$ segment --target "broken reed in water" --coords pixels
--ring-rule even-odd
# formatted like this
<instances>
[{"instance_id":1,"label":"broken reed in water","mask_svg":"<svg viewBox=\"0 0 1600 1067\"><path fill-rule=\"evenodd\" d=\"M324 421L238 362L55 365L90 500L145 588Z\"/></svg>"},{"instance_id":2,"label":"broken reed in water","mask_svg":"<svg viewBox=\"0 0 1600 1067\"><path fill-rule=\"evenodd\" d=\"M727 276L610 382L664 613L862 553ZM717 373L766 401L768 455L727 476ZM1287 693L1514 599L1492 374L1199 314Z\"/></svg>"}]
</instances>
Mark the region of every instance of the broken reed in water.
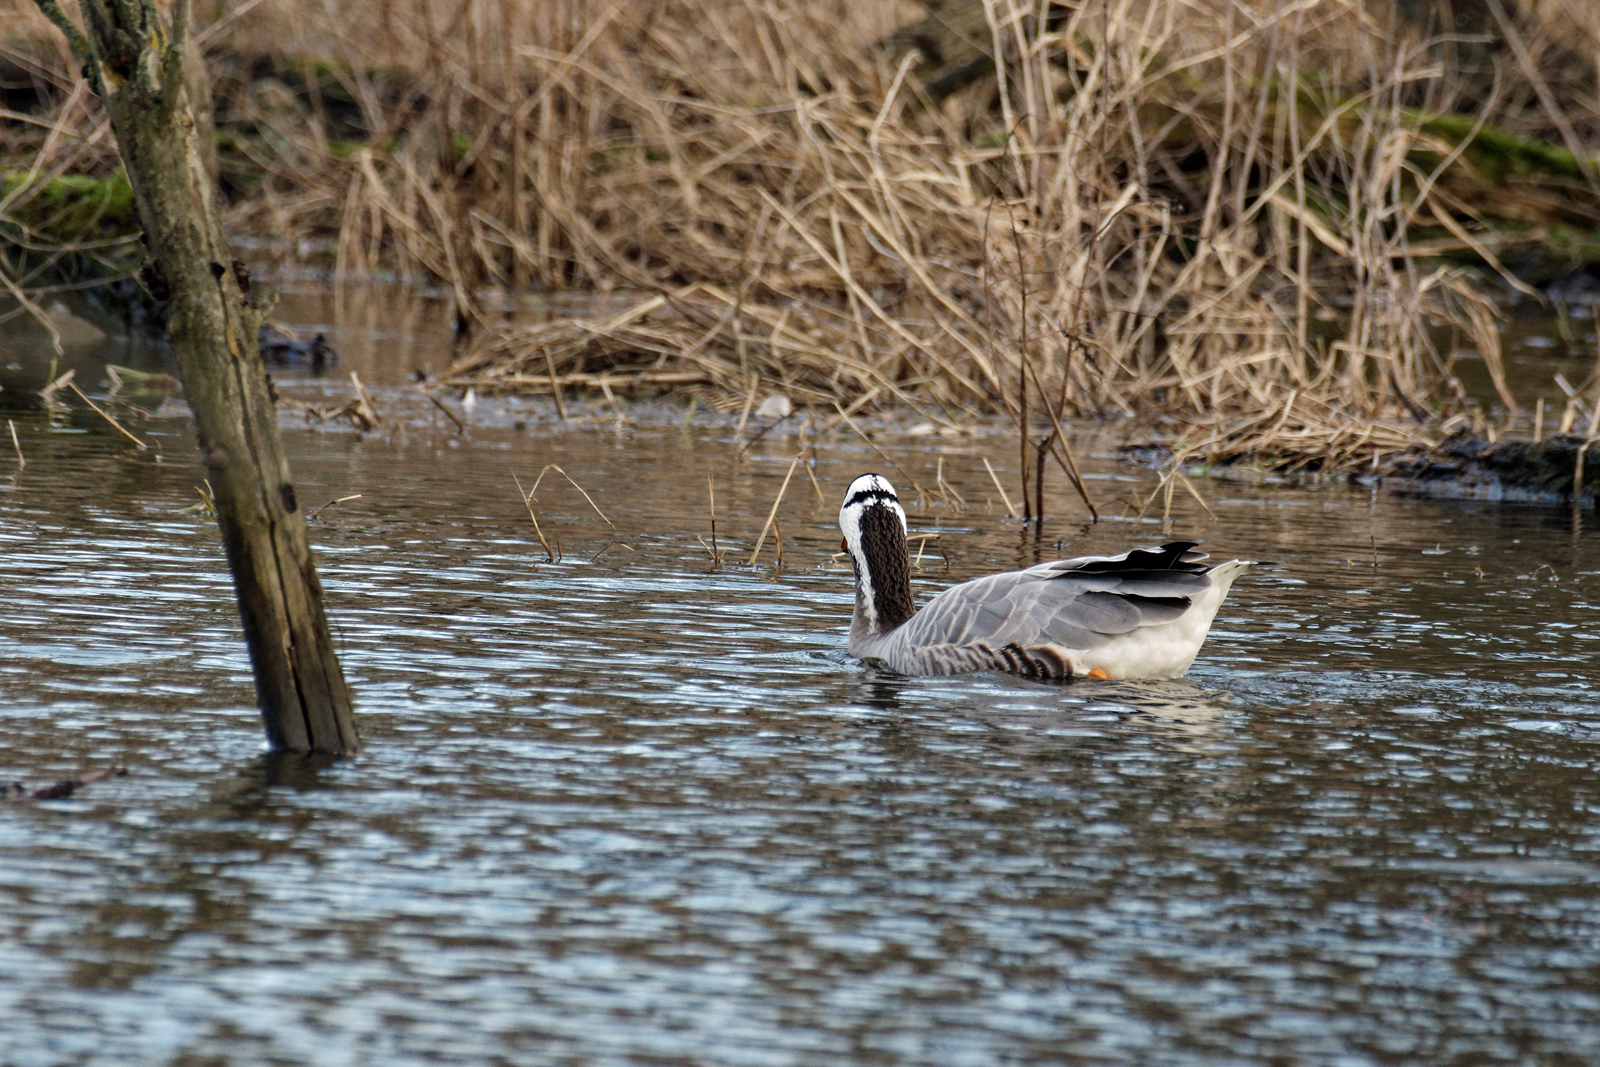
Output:
<instances>
[{"instance_id":1,"label":"broken reed in water","mask_svg":"<svg viewBox=\"0 0 1600 1067\"><path fill-rule=\"evenodd\" d=\"M916 12L889 2L665 0L649 6L566 0L534 13L468 0L449 23L423 18L415 35L384 4L299 13L343 47L348 67L322 72L360 109L366 140L332 146L320 105L252 84L237 95L276 147L266 179L234 202L234 230L332 241L338 280L385 271L444 280L480 338L446 381L483 390L702 389L749 397L758 386L856 411L905 404L940 422L1001 413L1039 439L1065 416L1174 416L1189 427L1176 448L1213 461L1245 457L1340 468L1430 435L1467 405L1450 353L1470 346L1485 360L1507 419L1518 411L1501 366L1495 307L1469 275L1420 256L1465 249L1499 266L1478 224L1490 185L1476 120L1498 120L1539 71L1508 70L1477 114L1436 119L1463 95L1441 43L1350 0L1248 6L1229 0L962 5L996 70L967 89L923 74L937 65L890 33ZM638 294L627 311L515 328L496 323L478 304L484 284ZM1600 222L1600 198L1580 185L1586 162L1570 152L1562 202ZM240 20L241 43L277 23ZM1552 113L1564 137L1578 127Z\"/></svg>"}]
</instances>

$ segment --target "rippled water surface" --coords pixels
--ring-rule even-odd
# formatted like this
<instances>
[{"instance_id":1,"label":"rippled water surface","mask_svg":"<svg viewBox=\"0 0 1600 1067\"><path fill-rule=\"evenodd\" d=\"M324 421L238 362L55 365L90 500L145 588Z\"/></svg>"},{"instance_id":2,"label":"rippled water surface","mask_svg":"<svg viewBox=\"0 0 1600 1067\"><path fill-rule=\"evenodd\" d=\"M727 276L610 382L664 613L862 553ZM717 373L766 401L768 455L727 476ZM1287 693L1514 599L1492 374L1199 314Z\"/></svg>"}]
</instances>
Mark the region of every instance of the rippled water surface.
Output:
<instances>
[{"instance_id":1,"label":"rippled water surface","mask_svg":"<svg viewBox=\"0 0 1600 1067\"><path fill-rule=\"evenodd\" d=\"M1280 565L1241 579L1186 681L1056 687L992 675L921 681L874 675L843 656L849 577L830 563L839 493L863 469L906 480L858 440L823 440L815 469L825 504L798 471L778 515L785 567L744 565L797 444L779 431L738 460L730 428L668 423L477 429L460 442L436 428L287 435L306 505L362 494L322 512L311 528L367 751L326 768L264 758L248 669L214 525L189 509L201 476L183 420L152 423L166 458L137 453L83 415L52 429L39 412L13 411L28 466L0 456L0 778L36 785L126 763L129 776L90 784L69 800L0 804L0 1064L189 1064L1593 1064L1600 1058L1600 709L1595 683L1600 567L1592 520L1560 511L1404 500L1351 490L1205 483L1215 521L1179 494L1171 533ZM918 576L919 597L964 578L1046 557L1160 542L1161 524L1125 516L1084 530L1064 493L1041 546L999 510L981 460L1015 464L1004 438L888 437L881 446L920 483L943 473L973 507L912 509L913 530L941 531L949 566L930 548ZM554 462L585 486L616 531L552 471L534 503L561 562L548 562L513 486ZM1156 476L1105 457L1088 460L1101 499L1148 495ZM707 475L716 476L719 540L738 562L708 571Z\"/></svg>"}]
</instances>

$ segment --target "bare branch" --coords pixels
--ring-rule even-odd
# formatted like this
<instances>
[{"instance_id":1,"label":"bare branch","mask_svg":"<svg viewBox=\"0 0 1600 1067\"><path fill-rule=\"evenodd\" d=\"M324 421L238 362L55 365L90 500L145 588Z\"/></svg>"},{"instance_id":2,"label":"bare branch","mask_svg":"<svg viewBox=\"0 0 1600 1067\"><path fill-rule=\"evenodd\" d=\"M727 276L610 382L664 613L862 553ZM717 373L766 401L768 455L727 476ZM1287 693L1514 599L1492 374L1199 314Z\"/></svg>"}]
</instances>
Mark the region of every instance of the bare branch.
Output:
<instances>
[{"instance_id":1,"label":"bare branch","mask_svg":"<svg viewBox=\"0 0 1600 1067\"><path fill-rule=\"evenodd\" d=\"M164 61L163 92L167 108L176 107L176 102L183 98L180 88L184 85L186 52L188 39L192 0L175 0L170 38Z\"/></svg>"},{"instance_id":2,"label":"bare branch","mask_svg":"<svg viewBox=\"0 0 1600 1067\"><path fill-rule=\"evenodd\" d=\"M66 14L56 0L37 0L37 5L41 11L66 36L74 54L93 62L93 56L87 39L79 28Z\"/></svg>"}]
</instances>

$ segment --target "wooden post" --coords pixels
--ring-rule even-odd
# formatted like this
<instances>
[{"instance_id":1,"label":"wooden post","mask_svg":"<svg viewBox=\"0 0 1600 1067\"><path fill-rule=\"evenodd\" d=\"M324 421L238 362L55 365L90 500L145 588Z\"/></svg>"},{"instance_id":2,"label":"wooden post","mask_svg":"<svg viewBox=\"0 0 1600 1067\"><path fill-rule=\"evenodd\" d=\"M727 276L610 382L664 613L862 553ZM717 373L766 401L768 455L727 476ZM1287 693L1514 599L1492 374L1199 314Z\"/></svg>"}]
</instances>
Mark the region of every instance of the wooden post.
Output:
<instances>
[{"instance_id":1,"label":"wooden post","mask_svg":"<svg viewBox=\"0 0 1600 1067\"><path fill-rule=\"evenodd\" d=\"M158 299L168 300L169 333L196 422L199 447L214 491L218 520L233 576L268 740L273 749L348 754L358 749L349 693L333 648L306 531L282 445L256 333L276 296L252 301L245 266L231 258L223 233L202 135L211 126L197 121L184 66L191 0L175 0L172 27L164 25L154 0L79 0L85 23L81 31L54 0L38 0L39 8L65 33L109 117L136 201L149 256L144 279Z\"/></svg>"}]
</instances>

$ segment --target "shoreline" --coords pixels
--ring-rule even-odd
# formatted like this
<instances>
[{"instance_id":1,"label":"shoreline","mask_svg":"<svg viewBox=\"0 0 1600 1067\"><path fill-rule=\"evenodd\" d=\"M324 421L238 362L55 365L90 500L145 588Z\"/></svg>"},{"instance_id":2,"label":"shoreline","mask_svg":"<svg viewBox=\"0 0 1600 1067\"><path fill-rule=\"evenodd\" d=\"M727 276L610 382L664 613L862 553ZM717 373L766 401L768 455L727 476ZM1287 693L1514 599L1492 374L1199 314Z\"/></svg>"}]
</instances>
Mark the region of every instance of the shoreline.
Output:
<instances>
[{"instance_id":1,"label":"shoreline","mask_svg":"<svg viewBox=\"0 0 1600 1067\"><path fill-rule=\"evenodd\" d=\"M475 431L544 433L634 427L663 430L726 429L742 437L748 449L762 439L809 438L860 435L870 444L890 438L901 448L919 437L931 443L993 439L1012 450L1017 430L1000 415L941 424L906 406L889 406L843 418L822 405L794 405L793 414L775 420L730 397L710 397L697 388L654 387L647 398L619 388L608 400L597 389L570 396L563 415L549 394L483 393L430 382L364 385L358 396L347 372L334 363L317 375L303 368L266 367L275 377L280 425L287 431L368 435L403 430L435 429L463 439ZM1309 486L1337 484L1367 487L1401 495L1545 507L1571 507L1578 454L1585 456L1576 506L1590 510L1600 505L1600 442L1575 434L1549 434L1542 440L1490 440L1461 431L1436 444L1419 443L1384 453L1368 468L1324 470L1303 462L1261 463L1242 457L1213 463L1188 455L1176 467L1185 477ZM1121 463L1159 471L1172 471L1174 454L1153 419L1124 418L1092 421L1079 418L1062 420L1072 444L1080 453L1109 454ZM146 416L159 419L191 417L176 380L168 377L167 391ZM47 406L39 394L12 377L5 389L13 406L20 395L32 400L20 409ZM85 382L86 392L98 401L107 397L106 389ZM101 360L100 354L79 347L76 362ZM762 400L778 391L762 391Z\"/></svg>"}]
</instances>

